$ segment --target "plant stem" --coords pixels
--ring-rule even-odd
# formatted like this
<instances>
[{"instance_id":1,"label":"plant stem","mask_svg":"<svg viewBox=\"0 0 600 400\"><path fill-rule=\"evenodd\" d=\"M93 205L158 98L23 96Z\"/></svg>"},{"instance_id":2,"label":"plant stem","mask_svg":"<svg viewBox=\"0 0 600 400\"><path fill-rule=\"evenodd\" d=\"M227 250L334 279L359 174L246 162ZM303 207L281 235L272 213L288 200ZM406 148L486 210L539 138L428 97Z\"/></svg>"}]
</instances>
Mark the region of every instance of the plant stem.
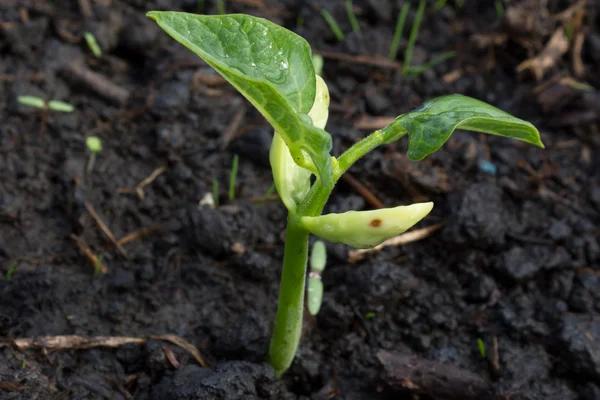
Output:
<instances>
[{"instance_id":1,"label":"plant stem","mask_svg":"<svg viewBox=\"0 0 600 400\"><path fill-rule=\"evenodd\" d=\"M88 176L91 175L92 172L95 165L96 157L96 153L94 152L93 151L90 155L87 166L86 172Z\"/></svg>"},{"instance_id":2,"label":"plant stem","mask_svg":"<svg viewBox=\"0 0 600 400\"><path fill-rule=\"evenodd\" d=\"M282 275L278 303L275 325L267 358L268 362L274 369L278 378L288 369L291 364L297 349L301 334L303 314L306 271L308 254L308 243L309 233L301 226L297 216L290 214L288 218Z\"/></svg>"}]
</instances>

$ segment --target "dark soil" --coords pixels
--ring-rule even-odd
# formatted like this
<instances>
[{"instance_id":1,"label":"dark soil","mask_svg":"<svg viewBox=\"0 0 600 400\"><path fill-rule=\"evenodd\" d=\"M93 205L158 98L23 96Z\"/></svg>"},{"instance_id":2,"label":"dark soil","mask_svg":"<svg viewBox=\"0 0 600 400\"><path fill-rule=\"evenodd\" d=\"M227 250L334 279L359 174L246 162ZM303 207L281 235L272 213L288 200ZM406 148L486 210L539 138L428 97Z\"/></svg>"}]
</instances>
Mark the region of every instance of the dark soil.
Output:
<instances>
[{"instance_id":1,"label":"dark soil","mask_svg":"<svg viewBox=\"0 0 600 400\"><path fill-rule=\"evenodd\" d=\"M395 116L437 95L461 93L485 100L539 126L546 150L500 138L457 132L443 149L418 164L405 160L406 141L377 149L350 172L387 206L431 198L437 206L419 228L445 220L446 227L422 241L381 252L353 265L347 261L348 247L330 245L323 306L317 318L306 318L303 338L296 360L281 382L263 362L274 317L283 246L285 211L279 201L254 202L250 199L265 195L272 183L268 162L271 128L231 87L221 84L207 65L168 37L143 15L150 9L195 10L196 0L59 1L5 0L0 3L0 335L0 399L339 399L459 398L458 392L445 392L440 385L475 380L490 399L600 399L600 195L598 153L600 146L600 98L595 91L581 90L573 81L600 87L600 19L598 3L590 0L581 12L561 14L576 2L552 0L504 1L504 17L498 15L492 1L465 1L462 9L451 1L439 11L429 5L413 57L414 66L454 49L458 55L415 78L402 77L396 69L355 58L340 60L337 55L387 56L401 1L354 0L362 33L351 33L343 1L226 1L227 10L263 16L297 31L318 51L326 52L324 75L332 95L329 129L337 155L369 131L356 128L363 116ZM149 337L163 334L177 335L197 347L211 368L201 368L187 351L166 341L154 340L112 348L19 351L12 339L60 335ZM562 24L572 33L569 48L538 80L529 72L516 73L517 65L538 54ZM18 94L68 101L77 108L72 114L43 113L17 104ZM326 211L370 208L368 204L349 184L341 182ZM416 358L412 386L398 376L401 371L377 355L383 350ZM86 176L86 136L99 135L104 145L92 173ZM117 249L94 221L92 209L117 239L137 231L153 229ZM226 191L233 154L241 158L235 201L227 201ZM347 36L338 43L318 12L321 6L332 12ZM108 274L97 273L71 235L85 242L107 268ZM211 191L213 178L220 182L222 197L218 208L198 204ZM93 31L105 55L94 59L81 37L84 31ZM165 170L143 188L143 198L130 190L162 166ZM477 340L482 338L492 363L481 357ZM206 12L216 13L215 1L206 1ZM410 28L416 7L414 3L406 26Z\"/></svg>"}]
</instances>

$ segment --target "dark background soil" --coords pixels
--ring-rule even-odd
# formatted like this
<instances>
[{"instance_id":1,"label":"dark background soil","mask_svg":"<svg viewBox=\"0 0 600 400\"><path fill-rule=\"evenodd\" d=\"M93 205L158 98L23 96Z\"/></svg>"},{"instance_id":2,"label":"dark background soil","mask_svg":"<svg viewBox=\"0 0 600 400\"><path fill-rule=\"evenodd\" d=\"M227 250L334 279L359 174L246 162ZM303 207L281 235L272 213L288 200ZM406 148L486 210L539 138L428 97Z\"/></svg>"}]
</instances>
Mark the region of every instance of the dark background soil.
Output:
<instances>
[{"instance_id":1,"label":"dark background soil","mask_svg":"<svg viewBox=\"0 0 600 400\"><path fill-rule=\"evenodd\" d=\"M347 261L347 247L330 245L323 306L317 318L306 317L304 335L296 360L282 381L275 381L271 368L262 363L274 317L283 245L285 210L278 201L251 202L265 195L272 183L268 162L271 128L231 87L222 84L202 61L166 36L143 14L150 9L195 10L196 0L100 0L78 1L4 0L0 2L0 314L0 399L295 399L409 399L432 388L402 390L376 356L381 349L444 363L454 371L471 371L490 383L494 396L507 399L600 399L600 192L598 168L600 98L596 92L581 90L573 81L600 87L600 21L598 2L589 0L583 11L561 14L576 2L548 0L504 1L505 16L498 15L492 1L465 1L462 9L451 1L438 11L429 3L412 62L419 65L447 50L456 50L458 55L415 78L402 77L396 68L374 62L387 55L401 1L374 0L354 1L362 33L351 33L343 1L226 0L227 11L264 16L302 34L317 52L326 52L324 75L333 96L329 124L336 155L369 132L356 127L364 116L395 116L435 96L458 92L481 99L534 123L540 129L546 150L505 139L458 132L443 149L417 165L405 159L406 141L376 150L350 172L387 206L432 199L437 207L418 227L446 221L445 228L424 240L399 248L389 248L354 265ZM157 339L112 349L18 350L9 340L58 335L149 337L162 334L178 335L197 347L211 367L204 370L182 348ZM568 50L538 79L530 72L516 73L517 65L540 53L556 29L563 26L574 31ZM40 112L17 104L18 94L68 101L77 108L72 114L49 113L43 122ZM341 181L326 210L330 212L372 207L351 186ZM155 230L117 249L95 223L90 206L118 239L139 230ZM105 145L90 176L84 174L87 158L85 137L98 135ZM79 236L106 265L108 274L97 274L70 235ZM235 201L227 201L226 191L233 154L241 158ZM319 6L331 11L347 35L338 43L319 14ZM497 375L477 349L479 337L493 356L493 341L498 340L499 371ZM199 206L199 201L212 190L213 177L221 183L221 207ZM93 31L105 55L94 59L81 37L84 31ZM167 168L143 189L144 198L118 189L132 188L160 167ZM216 13L216 3L206 0L206 13ZM409 13L407 28L412 24L416 2Z\"/></svg>"}]
</instances>

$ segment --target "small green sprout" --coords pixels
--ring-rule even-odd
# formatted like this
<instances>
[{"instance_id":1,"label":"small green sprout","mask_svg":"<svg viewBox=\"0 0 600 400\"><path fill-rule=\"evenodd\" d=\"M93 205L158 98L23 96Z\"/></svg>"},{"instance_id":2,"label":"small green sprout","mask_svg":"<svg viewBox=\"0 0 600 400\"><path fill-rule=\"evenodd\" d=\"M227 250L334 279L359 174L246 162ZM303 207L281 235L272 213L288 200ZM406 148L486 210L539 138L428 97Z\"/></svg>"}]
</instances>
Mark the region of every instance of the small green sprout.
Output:
<instances>
[{"instance_id":1,"label":"small green sprout","mask_svg":"<svg viewBox=\"0 0 600 400\"><path fill-rule=\"evenodd\" d=\"M267 20L242 14L211 16L174 12L151 11L147 15L176 40L194 52L218 72L249 100L273 127L274 132L270 153L270 162L277 191L288 212L282 275L275 323L267 358L279 378L289 368L296 352L301 334L308 259L309 235L313 234L325 240L361 248L372 247L407 230L427 215L434 205L430 202L377 210L321 215L336 183L354 163L379 146L395 142L405 136L409 137L407 158L417 161L440 149L456 129L485 133L517 139L543 148L538 130L531 124L476 99L459 95L450 95L432 99L400 116L389 125L370 134L337 157L331 155L332 137L325 129L329 113L329 92L326 82L315 73L310 46L304 39L294 33Z\"/></svg>"},{"instance_id":2,"label":"small green sprout","mask_svg":"<svg viewBox=\"0 0 600 400\"><path fill-rule=\"evenodd\" d=\"M346 9L349 21L352 28L352 31L356 33L360 33L360 26L354 12L353 4L353 0L346 0Z\"/></svg>"},{"instance_id":3,"label":"small green sprout","mask_svg":"<svg viewBox=\"0 0 600 400\"><path fill-rule=\"evenodd\" d=\"M318 314L322 303L323 295L323 284L321 275L325 268L327 255L326 250L325 243L319 240L313 244L310 260L310 269L307 286L307 302L309 313L314 316Z\"/></svg>"},{"instance_id":4,"label":"small green sprout","mask_svg":"<svg viewBox=\"0 0 600 400\"><path fill-rule=\"evenodd\" d=\"M434 6L434 10L437 11L438 11L444 7L446 5L447 1L448 0L437 0Z\"/></svg>"},{"instance_id":5,"label":"small green sprout","mask_svg":"<svg viewBox=\"0 0 600 400\"><path fill-rule=\"evenodd\" d=\"M212 183L212 194L214 208L219 206L219 192L220 194L219 182L217 178L213 178Z\"/></svg>"},{"instance_id":6,"label":"small green sprout","mask_svg":"<svg viewBox=\"0 0 600 400\"><path fill-rule=\"evenodd\" d=\"M235 189L239 163L239 158L237 154L233 156L233 160L230 175L229 188L228 193L228 197L230 201L235 199Z\"/></svg>"},{"instance_id":7,"label":"small green sprout","mask_svg":"<svg viewBox=\"0 0 600 400\"><path fill-rule=\"evenodd\" d=\"M315 71L316 76L317 75L322 76L323 67L324 63L324 60L322 56L315 53L312 57L313 66Z\"/></svg>"},{"instance_id":8,"label":"small green sprout","mask_svg":"<svg viewBox=\"0 0 600 400\"><path fill-rule=\"evenodd\" d=\"M406 49L405 49L403 65L402 66L402 75L408 74L410 70L410 64L412 60L412 55L413 51L418 35L419 30L423 17L426 3L425 0L421 0L419 4L411 30Z\"/></svg>"},{"instance_id":9,"label":"small green sprout","mask_svg":"<svg viewBox=\"0 0 600 400\"><path fill-rule=\"evenodd\" d=\"M12 280L13 275L18 265L18 263L17 261L13 261L9 267L6 274L6 280L8 281Z\"/></svg>"},{"instance_id":10,"label":"small green sprout","mask_svg":"<svg viewBox=\"0 0 600 400\"><path fill-rule=\"evenodd\" d=\"M499 19L501 19L503 18L505 13L504 6L502 0L495 0L494 3L496 13Z\"/></svg>"},{"instance_id":11,"label":"small green sprout","mask_svg":"<svg viewBox=\"0 0 600 400\"><path fill-rule=\"evenodd\" d=\"M365 315L365 319L370 320L368 319L373 319L376 315L376 313L374 312L367 312Z\"/></svg>"},{"instance_id":12,"label":"small green sprout","mask_svg":"<svg viewBox=\"0 0 600 400\"><path fill-rule=\"evenodd\" d=\"M18 103L40 109L60 112L69 113L74 111L74 107L71 105L65 102L57 100L51 100L47 102L40 98L35 96L18 96L17 99Z\"/></svg>"},{"instance_id":13,"label":"small green sprout","mask_svg":"<svg viewBox=\"0 0 600 400\"><path fill-rule=\"evenodd\" d=\"M225 6L225 0L217 0L217 12L222 15L226 13Z\"/></svg>"},{"instance_id":14,"label":"small green sprout","mask_svg":"<svg viewBox=\"0 0 600 400\"><path fill-rule=\"evenodd\" d=\"M90 156L88 161L86 170L88 175L92 173L96 160L97 154L102 151L102 144L101 139L95 136L90 136L86 138L86 146L90 153Z\"/></svg>"},{"instance_id":15,"label":"small green sprout","mask_svg":"<svg viewBox=\"0 0 600 400\"><path fill-rule=\"evenodd\" d=\"M478 348L480 353L481 357L485 359L486 357L486 347L484 341L480 338L478 338L477 341Z\"/></svg>"},{"instance_id":16,"label":"small green sprout","mask_svg":"<svg viewBox=\"0 0 600 400\"><path fill-rule=\"evenodd\" d=\"M344 39L344 34L334 18L328 10L322 8L321 13L321 14L323 18L327 23L332 32L338 41L343 41Z\"/></svg>"},{"instance_id":17,"label":"small green sprout","mask_svg":"<svg viewBox=\"0 0 600 400\"><path fill-rule=\"evenodd\" d=\"M388 57L389 59L394 60L396 59L398 50L400 43L405 23L410 7L410 2L405 2L402 7L398 17L394 33L393 40Z\"/></svg>"},{"instance_id":18,"label":"small green sprout","mask_svg":"<svg viewBox=\"0 0 600 400\"><path fill-rule=\"evenodd\" d=\"M102 56L102 51L95 37L91 32L87 31L84 34L84 38L89 48L96 58L101 58Z\"/></svg>"}]
</instances>

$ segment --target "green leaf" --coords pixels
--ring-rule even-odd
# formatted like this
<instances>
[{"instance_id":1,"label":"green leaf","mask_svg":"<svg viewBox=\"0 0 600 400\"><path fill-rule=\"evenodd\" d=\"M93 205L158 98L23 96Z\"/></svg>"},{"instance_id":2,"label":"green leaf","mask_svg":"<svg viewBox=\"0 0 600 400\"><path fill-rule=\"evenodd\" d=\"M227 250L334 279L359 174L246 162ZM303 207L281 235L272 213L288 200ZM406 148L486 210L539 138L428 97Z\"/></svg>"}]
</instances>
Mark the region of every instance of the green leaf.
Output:
<instances>
[{"instance_id":1,"label":"green leaf","mask_svg":"<svg viewBox=\"0 0 600 400\"><path fill-rule=\"evenodd\" d=\"M198 55L240 91L262 114L282 136L297 164L306 168L312 167L305 159L305 152L310 158L324 186L332 187L333 183L330 156L331 136L322 129L316 128L305 114L309 112L315 100L316 82L310 47L304 39L290 31L264 19L241 14L208 16L177 12L161 12L153 11L146 14L172 37Z\"/></svg>"},{"instance_id":2,"label":"green leaf","mask_svg":"<svg viewBox=\"0 0 600 400\"><path fill-rule=\"evenodd\" d=\"M383 130L385 143L393 142L405 134L409 134L409 147L407 155L409 159L417 161L438 150L449 138L455 129L461 129L506 137L523 141L544 148L538 131L531 123L517 118L484 102L468 97L460 95L451 95L437 98L426 102L422 105L399 117L391 124Z\"/></svg>"},{"instance_id":3,"label":"green leaf","mask_svg":"<svg viewBox=\"0 0 600 400\"><path fill-rule=\"evenodd\" d=\"M301 218L301 222L305 229L314 235L334 243L342 243L355 248L373 248L388 239L404 232L424 218L433 208L433 202L417 203L407 206L402 206L366 211L349 211L341 214L333 213L314 217L306 216Z\"/></svg>"}]
</instances>

